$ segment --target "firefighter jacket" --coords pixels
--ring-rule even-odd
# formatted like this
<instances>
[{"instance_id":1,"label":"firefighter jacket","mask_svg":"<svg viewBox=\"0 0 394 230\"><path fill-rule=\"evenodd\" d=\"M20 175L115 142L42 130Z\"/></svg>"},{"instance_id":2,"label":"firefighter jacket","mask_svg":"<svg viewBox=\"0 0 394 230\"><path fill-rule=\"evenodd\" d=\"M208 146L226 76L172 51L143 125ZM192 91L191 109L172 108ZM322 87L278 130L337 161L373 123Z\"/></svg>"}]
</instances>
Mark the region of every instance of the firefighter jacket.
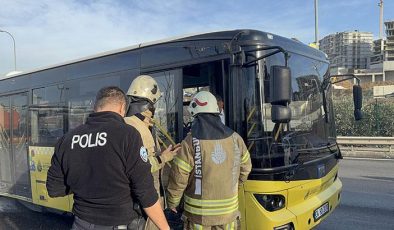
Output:
<instances>
[{"instance_id":1,"label":"firefighter jacket","mask_svg":"<svg viewBox=\"0 0 394 230\"><path fill-rule=\"evenodd\" d=\"M139 132L142 137L143 143L148 152L148 158L151 165L151 170L154 180L154 184L157 192L160 194L160 169L164 167L166 161L160 157L160 151L159 146L157 142L153 136L151 130L149 129L153 127L150 116L145 113L137 114L130 117L125 117L124 119L126 123L134 127Z\"/></svg>"},{"instance_id":2,"label":"firefighter jacket","mask_svg":"<svg viewBox=\"0 0 394 230\"><path fill-rule=\"evenodd\" d=\"M221 123L220 119L217 115L214 119L210 118L203 120L202 117L197 118L198 125L193 122L192 130L181 144L181 151L178 155L174 157L168 188L168 204L170 208L174 208L178 206L183 194L184 196L184 214L190 222L207 226L220 225L229 223L233 221L239 216L238 205L238 189L241 184L246 181L251 169L251 164L250 155L246 146L241 137L235 132L226 127ZM205 130L202 129L210 127Z\"/></svg>"}]
</instances>

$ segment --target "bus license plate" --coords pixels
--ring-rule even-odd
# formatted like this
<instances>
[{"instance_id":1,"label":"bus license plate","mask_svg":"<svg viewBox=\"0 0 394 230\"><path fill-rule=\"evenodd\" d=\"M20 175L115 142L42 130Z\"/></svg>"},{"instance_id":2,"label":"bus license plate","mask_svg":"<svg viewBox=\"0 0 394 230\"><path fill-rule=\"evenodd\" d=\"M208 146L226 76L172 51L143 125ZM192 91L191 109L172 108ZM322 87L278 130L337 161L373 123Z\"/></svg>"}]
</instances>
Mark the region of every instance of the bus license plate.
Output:
<instances>
[{"instance_id":1,"label":"bus license plate","mask_svg":"<svg viewBox=\"0 0 394 230\"><path fill-rule=\"evenodd\" d=\"M317 208L314 212L314 221L316 222L318 220L327 213L329 212L329 204L328 202L324 204L321 207Z\"/></svg>"}]
</instances>

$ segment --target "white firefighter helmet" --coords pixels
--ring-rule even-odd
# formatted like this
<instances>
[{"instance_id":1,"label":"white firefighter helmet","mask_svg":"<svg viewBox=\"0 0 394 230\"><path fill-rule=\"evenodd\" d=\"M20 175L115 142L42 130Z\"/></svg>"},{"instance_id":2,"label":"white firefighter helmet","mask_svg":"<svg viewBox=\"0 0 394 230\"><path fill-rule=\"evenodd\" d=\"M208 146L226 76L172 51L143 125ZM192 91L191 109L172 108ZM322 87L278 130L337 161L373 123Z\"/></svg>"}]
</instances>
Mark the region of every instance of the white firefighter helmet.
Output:
<instances>
[{"instance_id":1,"label":"white firefighter helmet","mask_svg":"<svg viewBox=\"0 0 394 230\"><path fill-rule=\"evenodd\" d=\"M200 113L214 113L218 114L220 113L216 98L212 93L205 91L201 91L195 95L190 103L190 104L188 109L192 116L195 116Z\"/></svg>"},{"instance_id":2,"label":"white firefighter helmet","mask_svg":"<svg viewBox=\"0 0 394 230\"><path fill-rule=\"evenodd\" d=\"M134 79L129 88L126 95L135 97L142 98L149 100L153 104L157 102L161 96L161 93L157 83L155 79L148 75L141 75Z\"/></svg>"}]
</instances>

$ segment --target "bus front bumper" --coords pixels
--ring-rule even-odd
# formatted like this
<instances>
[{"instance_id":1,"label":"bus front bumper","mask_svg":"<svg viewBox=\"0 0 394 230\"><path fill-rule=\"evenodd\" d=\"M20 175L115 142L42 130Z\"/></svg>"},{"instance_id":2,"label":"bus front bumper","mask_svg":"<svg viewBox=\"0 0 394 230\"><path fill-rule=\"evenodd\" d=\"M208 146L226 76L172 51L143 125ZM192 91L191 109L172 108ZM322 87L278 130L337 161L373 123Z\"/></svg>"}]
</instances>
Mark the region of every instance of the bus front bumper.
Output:
<instances>
[{"instance_id":1,"label":"bus front bumper","mask_svg":"<svg viewBox=\"0 0 394 230\"><path fill-rule=\"evenodd\" d=\"M342 183L338 177L330 186L323 191L299 204L287 208L296 216L295 229L311 229L319 224L332 213L339 204L340 203L340 199L342 187ZM324 206L328 207L328 212L320 215L319 214L317 219L314 218L318 211L326 209Z\"/></svg>"},{"instance_id":2,"label":"bus front bumper","mask_svg":"<svg viewBox=\"0 0 394 230\"><path fill-rule=\"evenodd\" d=\"M332 213L339 203L342 184L338 177L329 187L328 187L323 191L302 201L295 205L291 206L286 205L286 208L276 211L270 212L264 209L258 201L254 197L253 193L247 192L245 194L246 213L246 230L252 230L256 229L263 230L299 230L310 229L318 225L323 220ZM314 216L314 212L321 207L328 202L329 211L315 221ZM280 194L288 198L288 194L292 193L291 189L273 193L276 194ZM303 184L304 188L309 186L307 184Z\"/></svg>"}]
</instances>

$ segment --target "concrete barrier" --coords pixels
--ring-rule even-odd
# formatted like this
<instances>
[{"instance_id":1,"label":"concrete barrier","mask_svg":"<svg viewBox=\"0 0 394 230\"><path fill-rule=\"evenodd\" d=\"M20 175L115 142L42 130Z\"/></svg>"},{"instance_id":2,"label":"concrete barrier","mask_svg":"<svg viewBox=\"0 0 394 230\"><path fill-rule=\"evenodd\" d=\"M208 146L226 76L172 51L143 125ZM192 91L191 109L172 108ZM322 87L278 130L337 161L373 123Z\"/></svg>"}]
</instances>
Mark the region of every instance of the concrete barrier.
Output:
<instances>
[{"instance_id":1,"label":"concrete barrier","mask_svg":"<svg viewBox=\"0 0 394 230\"><path fill-rule=\"evenodd\" d=\"M386 159L394 159L394 137L349 137L339 136L337 138L337 142L341 150L343 156L346 157L375 158Z\"/></svg>"}]
</instances>

